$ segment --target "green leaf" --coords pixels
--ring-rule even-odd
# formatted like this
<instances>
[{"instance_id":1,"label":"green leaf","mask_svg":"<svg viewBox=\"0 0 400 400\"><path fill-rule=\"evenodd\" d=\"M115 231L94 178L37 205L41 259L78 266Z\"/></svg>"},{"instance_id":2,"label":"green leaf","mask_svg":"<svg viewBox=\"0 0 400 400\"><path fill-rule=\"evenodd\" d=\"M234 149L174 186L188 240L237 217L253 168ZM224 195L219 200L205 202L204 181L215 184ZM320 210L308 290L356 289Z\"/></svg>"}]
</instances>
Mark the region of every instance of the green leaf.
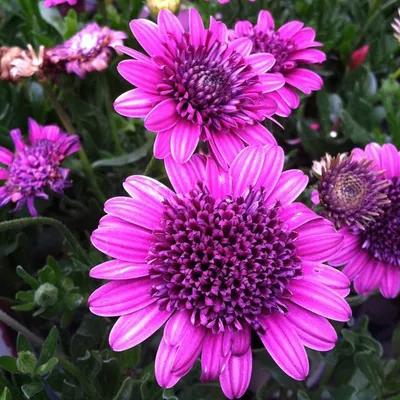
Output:
<instances>
[{"instance_id":1,"label":"green leaf","mask_svg":"<svg viewBox=\"0 0 400 400\"><path fill-rule=\"evenodd\" d=\"M10 390L6 387L5 387L0 397L0 400L12 400L12 398Z\"/></svg>"},{"instance_id":2,"label":"green leaf","mask_svg":"<svg viewBox=\"0 0 400 400\"><path fill-rule=\"evenodd\" d=\"M351 139L355 144L361 145L365 145L369 143L371 139L371 134L355 121L352 117L346 110L342 110L341 115L345 135Z\"/></svg>"},{"instance_id":3,"label":"green leaf","mask_svg":"<svg viewBox=\"0 0 400 400\"><path fill-rule=\"evenodd\" d=\"M16 364L19 372L23 373L24 374L33 374L35 370L37 362L35 355L32 352L28 351L21 351L23 352L18 352L18 358Z\"/></svg>"},{"instance_id":4,"label":"green leaf","mask_svg":"<svg viewBox=\"0 0 400 400\"><path fill-rule=\"evenodd\" d=\"M15 298L18 300L25 302L32 302L34 299L34 291L30 290L31 291L20 291L16 293Z\"/></svg>"},{"instance_id":5,"label":"green leaf","mask_svg":"<svg viewBox=\"0 0 400 400\"><path fill-rule=\"evenodd\" d=\"M39 358L38 365L41 365L47 363L52 357L56 349L57 343L59 336L58 332L57 327L54 326L51 330L45 341Z\"/></svg>"},{"instance_id":6,"label":"green leaf","mask_svg":"<svg viewBox=\"0 0 400 400\"><path fill-rule=\"evenodd\" d=\"M40 1L39 6L39 11L41 16L47 23L53 27L63 36L66 31L66 26L63 18L57 8L58 7L44 7L44 3Z\"/></svg>"},{"instance_id":7,"label":"green leaf","mask_svg":"<svg viewBox=\"0 0 400 400\"><path fill-rule=\"evenodd\" d=\"M79 28L78 27L78 23L77 14L75 10L71 8L66 16L64 22L65 20L66 29L63 35L64 40L69 39L72 35L76 34Z\"/></svg>"},{"instance_id":8,"label":"green leaf","mask_svg":"<svg viewBox=\"0 0 400 400\"><path fill-rule=\"evenodd\" d=\"M63 381L62 394L61 399L64 400L73 400L77 399L78 390L77 386L71 383L66 380Z\"/></svg>"},{"instance_id":9,"label":"green leaf","mask_svg":"<svg viewBox=\"0 0 400 400\"><path fill-rule=\"evenodd\" d=\"M113 352L113 357L115 357L118 361L120 366L123 370L136 367L140 361L141 349L140 345L139 345L125 351L119 352Z\"/></svg>"},{"instance_id":10,"label":"green leaf","mask_svg":"<svg viewBox=\"0 0 400 400\"><path fill-rule=\"evenodd\" d=\"M0 368L1 368L12 373L18 373L17 363L17 359L13 357L9 356L0 356Z\"/></svg>"},{"instance_id":11,"label":"green leaf","mask_svg":"<svg viewBox=\"0 0 400 400\"><path fill-rule=\"evenodd\" d=\"M38 273L41 283L49 283L55 285L56 283L56 277L54 272L52 268L48 265L45 266L45 267L40 270L39 271Z\"/></svg>"},{"instance_id":12,"label":"green leaf","mask_svg":"<svg viewBox=\"0 0 400 400\"><path fill-rule=\"evenodd\" d=\"M311 400L307 393L305 391L301 390L300 389L297 393L297 399L300 400Z\"/></svg>"},{"instance_id":13,"label":"green leaf","mask_svg":"<svg viewBox=\"0 0 400 400\"><path fill-rule=\"evenodd\" d=\"M134 380L130 378L126 378L123 382L121 387L116 395L113 399L114 400L131 400L136 392L137 385L135 385L135 381Z\"/></svg>"},{"instance_id":14,"label":"green leaf","mask_svg":"<svg viewBox=\"0 0 400 400\"><path fill-rule=\"evenodd\" d=\"M34 289L36 289L38 288L40 284L38 280L37 280L25 271L22 266L17 266L16 271L17 275L21 278L29 285Z\"/></svg>"},{"instance_id":15,"label":"green leaf","mask_svg":"<svg viewBox=\"0 0 400 400\"><path fill-rule=\"evenodd\" d=\"M24 304L13 306L12 309L18 311L29 311L33 310L36 306L36 303L34 302L29 302Z\"/></svg>"},{"instance_id":16,"label":"green leaf","mask_svg":"<svg viewBox=\"0 0 400 400\"><path fill-rule=\"evenodd\" d=\"M380 394L384 378L383 374L381 361L377 355L377 354L371 351L364 351L366 352L361 352L355 355L355 363L360 370L368 380L378 394Z\"/></svg>"},{"instance_id":17,"label":"green leaf","mask_svg":"<svg viewBox=\"0 0 400 400\"><path fill-rule=\"evenodd\" d=\"M53 271L56 279L56 283L60 283L62 278L62 271L58 263L53 256L48 256L47 260L47 264Z\"/></svg>"},{"instance_id":18,"label":"green leaf","mask_svg":"<svg viewBox=\"0 0 400 400\"><path fill-rule=\"evenodd\" d=\"M331 396L332 396L332 400L352 400L354 394L355 394L356 390L353 386L349 385L345 385L343 386L332 388L328 388L328 390Z\"/></svg>"},{"instance_id":19,"label":"green leaf","mask_svg":"<svg viewBox=\"0 0 400 400\"><path fill-rule=\"evenodd\" d=\"M43 384L40 382L34 382L20 386L23 393L29 400L31 398L36 394L43 390Z\"/></svg>"},{"instance_id":20,"label":"green leaf","mask_svg":"<svg viewBox=\"0 0 400 400\"><path fill-rule=\"evenodd\" d=\"M58 359L54 357L52 357L45 363L41 365L36 368L35 374L42 376L47 374L57 365L58 361Z\"/></svg>"},{"instance_id":21,"label":"green leaf","mask_svg":"<svg viewBox=\"0 0 400 400\"><path fill-rule=\"evenodd\" d=\"M64 298L64 302L70 311L77 309L83 302L83 297L81 294L77 293L71 293Z\"/></svg>"},{"instance_id":22,"label":"green leaf","mask_svg":"<svg viewBox=\"0 0 400 400\"><path fill-rule=\"evenodd\" d=\"M18 353L23 352L29 352L34 353L33 347L32 346L28 340L20 333L18 333L17 340L17 351Z\"/></svg>"}]
</instances>

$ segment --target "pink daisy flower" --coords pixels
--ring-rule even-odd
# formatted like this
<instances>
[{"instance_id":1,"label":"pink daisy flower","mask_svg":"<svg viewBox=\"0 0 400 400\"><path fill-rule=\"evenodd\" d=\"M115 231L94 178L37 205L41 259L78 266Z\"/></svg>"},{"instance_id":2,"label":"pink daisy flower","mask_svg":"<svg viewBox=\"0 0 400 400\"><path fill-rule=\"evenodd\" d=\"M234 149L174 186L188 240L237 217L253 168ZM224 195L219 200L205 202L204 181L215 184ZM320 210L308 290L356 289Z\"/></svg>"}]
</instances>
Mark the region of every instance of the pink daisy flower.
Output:
<instances>
[{"instance_id":1,"label":"pink daisy flower","mask_svg":"<svg viewBox=\"0 0 400 400\"><path fill-rule=\"evenodd\" d=\"M112 280L91 294L89 301L90 310L96 315L120 317L110 332L110 345L116 351L122 351L141 343L166 323L155 361L155 372L158 383L165 388L173 387L192 367L197 358L201 357L202 372L201 380L205 382L219 379L224 394L231 399L241 397L248 387L252 371L251 330L257 332L267 350L282 370L295 379L303 380L309 372L309 363L304 346L325 351L333 348L337 339L336 332L326 318L344 322L350 318L351 310L344 298L349 293L349 281L341 272L324 264L342 245L343 237L335 231L333 225L300 203L292 203L306 186L309 178L299 170L282 171L285 155L280 147L271 144L246 147L238 154L228 171L222 169L213 158L196 155L183 165L168 157L165 162L167 172L175 191L148 177L131 175L123 184L130 197L115 197L105 203L106 215L91 238L93 245L114 259L92 268L90 275L95 278Z\"/></svg>"},{"instance_id":2,"label":"pink daisy flower","mask_svg":"<svg viewBox=\"0 0 400 400\"><path fill-rule=\"evenodd\" d=\"M212 152L220 164L225 168L230 165L237 153L248 144L258 144L275 143L273 136L260 122L269 117L276 111L276 102L271 99L271 93L284 85L284 79L280 73L265 73L273 67L275 60L271 54L262 53L250 55L252 48L252 41L246 38L241 38L228 43L226 26L211 17L210 28L205 30L200 14L193 7L189 12L189 32L185 32L178 18L167 10L162 10L158 16L158 26L150 21L141 19L131 21L130 27L135 37L149 56L143 54L131 49L118 47L122 51L135 59L120 62L118 70L126 80L137 88L124 93L115 102L115 110L123 116L145 118L144 126L150 131L158 133L153 147L155 157L163 159L170 155L178 162L183 163L189 160L200 140L208 142Z\"/></svg>"},{"instance_id":3,"label":"pink daisy flower","mask_svg":"<svg viewBox=\"0 0 400 400\"><path fill-rule=\"evenodd\" d=\"M285 77L285 85L272 93L271 96L276 100L278 107L276 114L286 117L291 113L291 109L296 109L299 105L299 97L296 90L297 89L308 95L313 91L319 90L323 87L323 82L320 76L314 72L301 66L317 63L321 63L326 60L326 56L322 51L312 48L323 45L321 43L314 41L316 33L311 27L304 27L304 23L297 21L292 21L285 24L276 30L274 20L269 11L261 10L258 16L258 23L254 26L248 21L240 21L236 23L235 28L231 35L234 40L238 38L246 37L251 39L253 43L252 53L257 53L261 52L270 53L275 57L276 62L270 72L280 72Z\"/></svg>"},{"instance_id":4,"label":"pink daisy flower","mask_svg":"<svg viewBox=\"0 0 400 400\"><path fill-rule=\"evenodd\" d=\"M70 170L61 167L62 160L80 149L79 139L77 135L71 136L61 131L58 127L53 125L43 126L38 125L32 118L28 120L29 131L29 143L24 142L19 129L14 129L10 133L15 145L16 150L14 154L4 147L0 147L0 162L8 168L0 168L0 179L5 180L5 184L0 188L0 207L10 202L16 203L16 210L20 209L27 203L29 211L32 216L37 216L38 214L34 206L35 197L49 199L45 191L48 188L59 194L63 194L63 190L70 186L70 182L66 181Z\"/></svg>"},{"instance_id":5,"label":"pink daisy flower","mask_svg":"<svg viewBox=\"0 0 400 400\"><path fill-rule=\"evenodd\" d=\"M337 255L329 260L330 264L336 266L346 265L343 271L354 284L355 291L362 295L366 295L379 287L381 294L387 298L394 298L399 294L400 286L400 154L394 145L388 144L381 146L375 143L365 146L365 150L355 149L352 153L352 160L357 161L363 164L365 160L372 161L376 174L371 174L371 179L366 181L357 173L353 173L349 187L353 194L351 199L358 199L359 204L364 197L369 198L369 203L364 207L367 215L371 208L377 205L382 211L374 214L374 218L363 230L356 226L347 227L340 229L340 233L344 235L344 245ZM371 187L377 176L380 176L381 182L380 186ZM382 194L385 194L390 202L380 204ZM385 174L378 174L383 170ZM385 178L389 182L384 182Z\"/></svg>"},{"instance_id":6,"label":"pink daisy flower","mask_svg":"<svg viewBox=\"0 0 400 400\"><path fill-rule=\"evenodd\" d=\"M44 6L47 7L52 7L57 6L61 4L68 3L68 5L73 6L77 4L78 0L45 0L44 2Z\"/></svg>"},{"instance_id":7,"label":"pink daisy flower","mask_svg":"<svg viewBox=\"0 0 400 400\"><path fill-rule=\"evenodd\" d=\"M87 72L101 71L107 68L111 57L111 48L122 45L127 36L123 31L114 31L107 27L101 27L96 23L90 23L83 29L62 44L46 51L46 59L50 66L54 66L69 73L74 73L83 79Z\"/></svg>"}]
</instances>

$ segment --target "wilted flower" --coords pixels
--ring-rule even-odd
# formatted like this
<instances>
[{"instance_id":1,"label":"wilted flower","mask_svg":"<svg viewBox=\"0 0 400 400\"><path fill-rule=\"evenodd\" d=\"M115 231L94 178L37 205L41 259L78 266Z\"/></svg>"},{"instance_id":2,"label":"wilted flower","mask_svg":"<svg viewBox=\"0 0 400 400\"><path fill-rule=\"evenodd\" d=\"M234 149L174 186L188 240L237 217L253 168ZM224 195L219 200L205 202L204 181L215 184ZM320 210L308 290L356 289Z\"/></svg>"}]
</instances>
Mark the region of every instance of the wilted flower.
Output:
<instances>
[{"instance_id":1,"label":"wilted flower","mask_svg":"<svg viewBox=\"0 0 400 400\"><path fill-rule=\"evenodd\" d=\"M164 158L171 154L176 161L183 163L187 161L195 150L199 140L207 141L215 157L222 166L227 167L245 144L256 144L275 143L273 136L260 122L269 117L276 111L276 102L269 97L271 92L279 88L285 83L281 74L267 74L275 62L273 55L263 53L250 55L252 44L249 39L241 38L229 43L227 41L227 29L225 25L211 17L210 28L206 30L199 14L193 7L190 11L190 32L185 32L177 17L167 10L162 10L158 16L158 26L150 21L142 19L132 21L130 26L134 35L149 56L128 48L117 48L135 59L123 61L118 65L118 71L128 82L137 87L121 95L115 102L115 110L123 116L145 118L144 126L149 130L158 133L154 147L154 153L157 158Z\"/></svg>"},{"instance_id":2,"label":"wilted flower","mask_svg":"<svg viewBox=\"0 0 400 400\"><path fill-rule=\"evenodd\" d=\"M219 379L225 395L230 399L241 397L247 389L252 372L251 330L257 332L270 355L287 374L298 380L304 379L309 371L309 363L304 346L317 350L331 350L337 339L336 332L327 320L347 321L352 313L344 297L349 293L349 281L341 272L322 264L339 250L343 239L330 222L319 216L302 204L293 202L306 186L309 179L299 170L282 171L285 157L280 146L249 146L238 154L228 171L222 169L213 158L195 155L186 164L179 164L170 157L165 160L166 169L175 191L146 176L130 176L123 185L131 197L115 197L105 203L106 214L91 239L94 246L114 259L92 268L91 277L112 280L90 295L89 306L94 315L120 317L110 332L110 345L116 351L122 351L141 343L166 323L155 361L155 372L158 383L167 388L174 386L191 368L201 353L202 374L201 379L205 382Z\"/></svg>"},{"instance_id":3,"label":"wilted flower","mask_svg":"<svg viewBox=\"0 0 400 400\"><path fill-rule=\"evenodd\" d=\"M385 171L380 178L383 182L389 181L389 185L383 183L381 193L385 195L390 202L379 207L382 211L378 216L374 216L374 220L363 229L356 226L343 228L338 231L344 235L344 244L341 250L329 262L334 266L346 265L343 271L354 283L355 290L362 295L366 295L379 287L382 295L388 298L396 297L400 288L400 155L395 146L388 144L380 146L374 142L366 146L365 151L356 148L352 153L352 161L366 165L364 159L371 160L374 168L378 173L364 183L360 181L360 188L374 192L375 188L370 185L376 178L381 170ZM371 202L375 202L378 195L375 191L375 195L370 193Z\"/></svg>"},{"instance_id":4,"label":"wilted flower","mask_svg":"<svg viewBox=\"0 0 400 400\"><path fill-rule=\"evenodd\" d=\"M63 194L63 189L71 185L66 180L70 170L61 167L62 161L71 154L79 150L80 146L78 136L69 136L54 125L42 126L38 125L33 119L29 119L29 143L24 143L19 129L12 130L10 134L15 144L15 154L4 147L0 147L0 163L8 167L0 170L0 179L5 180L5 184L0 188L0 207L10 202L16 203L16 210L20 209L27 203L29 211L34 217L38 215L34 205L35 197L49 198L45 191L48 188L59 194Z\"/></svg>"},{"instance_id":5,"label":"wilted flower","mask_svg":"<svg viewBox=\"0 0 400 400\"><path fill-rule=\"evenodd\" d=\"M393 23L391 24L394 30L395 31L394 36L399 43L400 43L400 18L396 18L395 18ZM400 17L400 7L398 10L399 17Z\"/></svg>"},{"instance_id":6,"label":"wilted flower","mask_svg":"<svg viewBox=\"0 0 400 400\"><path fill-rule=\"evenodd\" d=\"M43 65L44 47L41 46L37 55L31 45L28 45L26 50L16 47L0 47L0 80L9 80L15 82L17 82L24 78L28 78L41 71Z\"/></svg>"},{"instance_id":7,"label":"wilted flower","mask_svg":"<svg viewBox=\"0 0 400 400\"><path fill-rule=\"evenodd\" d=\"M304 23L297 21L292 21L285 24L276 31L273 16L267 11L263 10L259 12L257 25L253 26L249 21L240 21L236 23L234 31L231 34L234 39L243 37L247 37L251 39L253 43L252 53L257 53L261 52L270 53L275 57L276 61L271 71L281 73L285 79L285 85L272 93L273 98L277 101L278 107L277 114L286 117L291 113L291 109L299 107L299 97L295 89L297 89L307 94L322 88L323 82L320 76L314 72L300 67L316 63L321 63L326 60L325 54L319 50L312 48L323 45L315 40L315 31L309 27L304 27Z\"/></svg>"},{"instance_id":8,"label":"wilted flower","mask_svg":"<svg viewBox=\"0 0 400 400\"><path fill-rule=\"evenodd\" d=\"M356 69L358 67L364 62L367 55L369 51L369 45L365 45L360 48L356 50L352 53L349 65L349 69L352 70Z\"/></svg>"},{"instance_id":9,"label":"wilted flower","mask_svg":"<svg viewBox=\"0 0 400 400\"><path fill-rule=\"evenodd\" d=\"M114 31L107 27L101 27L95 23L91 23L68 40L52 49L46 50L46 59L50 65L49 68L53 66L59 70L64 70L69 73L76 73L80 78L84 78L87 72L101 71L107 68L111 57L111 48L123 44L123 40L127 37L125 33L121 31Z\"/></svg>"}]
</instances>

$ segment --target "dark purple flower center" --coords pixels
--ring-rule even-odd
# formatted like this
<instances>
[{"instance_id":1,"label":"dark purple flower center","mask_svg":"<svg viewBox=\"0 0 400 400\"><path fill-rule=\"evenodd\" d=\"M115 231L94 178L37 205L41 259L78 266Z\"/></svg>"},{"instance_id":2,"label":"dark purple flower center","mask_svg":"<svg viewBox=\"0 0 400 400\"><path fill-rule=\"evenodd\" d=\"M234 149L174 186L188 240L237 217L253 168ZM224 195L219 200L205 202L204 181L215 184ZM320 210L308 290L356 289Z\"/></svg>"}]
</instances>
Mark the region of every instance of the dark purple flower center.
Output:
<instances>
[{"instance_id":1,"label":"dark purple flower center","mask_svg":"<svg viewBox=\"0 0 400 400\"><path fill-rule=\"evenodd\" d=\"M60 155L57 146L52 142L48 140L38 140L34 146L27 146L21 151L15 154L12 165L9 168L9 177L6 183L8 193L17 195L16 201L21 197L28 198L26 197L41 195L47 186L57 192L61 192L65 185L65 175L60 167Z\"/></svg>"},{"instance_id":2,"label":"dark purple flower center","mask_svg":"<svg viewBox=\"0 0 400 400\"><path fill-rule=\"evenodd\" d=\"M217 41L209 49L205 45L195 46L189 43L190 36L186 32L180 42L164 43L165 50L168 55L168 60L155 57L155 61L159 63L164 75L163 83L158 86L160 94L171 97L177 100L177 112L183 118L216 130L234 128L244 124L253 122L253 113L250 117L244 109L255 109L262 91L258 76L242 55Z\"/></svg>"},{"instance_id":3,"label":"dark purple flower center","mask_svg":"<svg viewBox=\"0 0 400 400\"><path fill-rule=\"evenodd\" d=\"M203 184L199 184L187 195L176 195L164 201L164 212L160 228L153 231L154 241L148 257L151 277L161 279L162 283L153 288L153 295L159 298L158 303L162 310L189 310L193 324L206 326L214 332L222 331L228 328L233 331L241 330L244 324L249 324L256 330L262 330L258 319L260 315L268 315L274 310L287 311L280 299L290 297L290 292L287 288L290 279L301 276L301 261L297 254L295 243L297 232L288 231L283 221L279 217L279 204L269 208L265 207L265 192L263 188L257 189L249 188L243 196L236 198L228 196L221 200L215 199Z\"/></svg>"},{"instance_id":4,"label":"dark purple flower center","mask_svg":"<svg viewBox=\"0 0 400 400\"><path fill-rule=\"evenodd\" d=\"M294 61L288 61L291 52L296 51L296 44L292 40L281 38L279 33L273 30L265 31L261 31L254 29L252 34L250 37L253 42L253 53L257 53L261 52L266 53L271 53L275 57L276 61L275 65L271 70L271 72L284 72L296 67L297 63Z\"/></svg>"},{"instance_id":5,"label":"dark purple flower center","mask_svg":"<svg viewBox=\"0 0 400 400\"><path fill-rule=\"evenodd\" d=\"M400 266L400 178L394 177L389 185L384 191L391 203L385 206L382 215L363 232L361 232L361 236L363 243L362 247L368 250L372 256L381 261L396 266Z\"/></svg>"}]
</instances>

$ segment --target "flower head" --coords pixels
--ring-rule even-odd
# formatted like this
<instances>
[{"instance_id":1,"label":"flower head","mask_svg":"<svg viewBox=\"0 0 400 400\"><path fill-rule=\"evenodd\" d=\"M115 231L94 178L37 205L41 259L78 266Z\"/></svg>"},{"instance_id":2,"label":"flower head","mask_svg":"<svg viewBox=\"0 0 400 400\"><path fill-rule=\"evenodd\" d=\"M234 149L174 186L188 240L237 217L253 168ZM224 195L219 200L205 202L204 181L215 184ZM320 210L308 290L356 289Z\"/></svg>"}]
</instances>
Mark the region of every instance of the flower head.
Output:
<instances>
[{"instance_id":1,"label":"flower head","mask_svg":"<svg viewBox=\"0 0 400 400\"><path fill-rule=\"evenodd\" d=\"M390 203L384 190L389 185L389 181L382 179L383 171L376 171L375 166L372 160L363 159L356 161L344 154L341 154L333 158L327 154L325 158L319 163L314 163L313 170L314 174L319 178L318 187L319 201L328 217L339 227L344 226L356 226L361 230L381 214L384 206Z\"/></svg>"},{"instance_id":2,"label":"flower head","mask_svg":"<svg viewBox=\"0 0 400 400\"><path fill-rule=\"evenodd\" d=\"M46 7L52 7L60 5L66 3L68 3L68 5L73 6L77 4L78 0L45 0L44 5Z\"/></svg>"},{"instance_id":3,"label":"flower head","mask_svg":"<svg viewBox=\"0 0 400 400\"><path fill-rule=\"evenodd\" d=\"M120 31L114 31L107 27L101 27L95 23L91 23L64 43L46 51L46 59L49 64L49 69L53 66L60 70L64 70L69 73L76 73L80 78L84 78L87 72L101 71L107 68L111 55L111 48L123 44L123 40L127 37L125 33Z\"/></svg>"},{"instance_id":4,"label":"flower head","mask_svg":"<svg viewBox=\"0 0 400 400\"><path fill-rule=\"evenodd\" d=\"M17 211L27 203L30 213L34 216L38 215L34 205L35 197L48 198L45 190L50 189L59 194L63 194L63 189L71 185L67 180L69 170L61 167L62 160L80 149L78 136L69 136L56 126L40 126L33 119L29 119L29 143L24 143L19 129L11 130L11 136L15 144L16 150L14 154L6 148L0 147L0 163L8 167L0 170L0 179L5 180L5 184L0 189L0 207L10 202L15 203Z\"/></svg>"},{"instance_id":5,"label":"flower head","mask_svg":"<svg viewBox=\"0 0 400 400\"><path fill-rule=\"evenodd\" d=\"M164 163L175 192L155 180L142 176L130 176L123 185L131 197L117 197L105 202L106 215L92 236L92 245L115 259L92 268L91 277L112 280L90 295L89 304L92 313L103 316L120 316L110 334L110 346L117 351L128 349L148 338L166 322L164 332L155 361L156 378L161 386L169 388L188 372L201 353L202 382L219 379L225 395L230 399L241 397L248 387L252 366L250 339L251 330L257 332L268 351L282 369L294 379L303 380L308 373L309 365L304 346L320 350L332 349L337 338L335 331L326 318L342 321L348 320L351 311L344 298L349 293L349 281L342 273L322 264L341 247L343 238L335 230L332 223L319 216L302 204L292 202L307 186L308 178L299 170L282 171L285 156L280 146L270 145L248 146L238 154L228 171L221 168L213 158L196 155L183 165L168 157Z\"/></svg>"},{"instance_id":6,"label":"flower head","mask_svg":"<svg viewBox=\"0 0 400 400\"><path fill-rule=\"evenodd\" d=\"M158 16L158 26L150 21L139 19L131 22L131 29L136 38L149 56L128 48L118 48L135 59L123 61L118 66L119 73L128 81L137 88L123 94L115 101L115 108L118 113L130 117L145 117L145 127L149 130L158 133L154 147L154 153L157 158L164 158L170 155L181 164L189 160L200 140L207 141L215 157L223 167L230 165L236 154L247 144L256 144L275 143L275 139L261 123L266 117L270 117L276 110L276 102L270 98L270 93L285 84L282 75L265 73L274 66L275 61L272 55L263 53L250 55L252 44L249 39L241 38L228 44L226 26L211 17L210 28L206 30L199 14L193 7L190 11L189 32L185 32L177 17L167 10L162 10Z\"/></svg>"},{"instance_id":7,"label":"flower head","mask_svg":"<svg viewBox=\"0 0 400 400\"><path fill-rule=\"evenodd\" d=\"M358 67L364 62L368 54L369 50L369 45L365 45L360 48L354 51L351 55L350 63L349 64L349 68L351 71L356 69Z\"/></svg>"},{"instance_id":8,"label":"flower head","mask_svg":"<svg viewBox=\"0 0 400 400\"><path fill-rule=\"evenodd\" d=\"M379 287L383 296L390 298L396 296L400 289L400 154L394 145L388 144L381 146L373 143L366 146L365 150L355 149L352 154L352 161L365 164L365 159L370 160L376 171L386 171L378 178L384 183L381 192L389 201L379 207L382 211L363 229L356 225L340 229L345 239L343 247L329 262L333 265L346 265L343 271L354 283L355 290L362 295L366 295ZM379 173L373 176L379 177Z\"/></svg>"},{"instance_id":9,"label":"flower head","mask_svg":"<svg viewBox=\"0 0 400 400\"><path fill-rule=\"evenodd\" d=\"M399 43L400 43L400 7L398 10L399 18L395 18L393 24L392 22L392 26L395 32L394 31L394 36Z\"/></svg>"},{"instance_id":10,"label":"flower head","mask_svg":"<svg viewBox=\"0 0 400 400\"><path fill-rule=\"evenodd\" d=\"M323 45L315 40L315 31L309 27L304 27L304 23L297 21L292 21L285 24L276 30L274 20L272 16L268 11L263 10L259 12L257 24L253 26L249 21L240 21L236 23L235 28L231 35L233 39L245 37L250 38L253 43L252 53L259 53L261 52L270 53L275 57L276 61L271 71L281 73L285 79L285 85L271 94L278 104L277 114L285 117L289 115L291 110L299 106L299 97L295 89L297 89L307 94L322 88L323 82L319 75L307 69L302 68L302 66L317 63L322 63L326 58L325 54L321 51L313 48Z\"/></svg>"}]
</instances>

